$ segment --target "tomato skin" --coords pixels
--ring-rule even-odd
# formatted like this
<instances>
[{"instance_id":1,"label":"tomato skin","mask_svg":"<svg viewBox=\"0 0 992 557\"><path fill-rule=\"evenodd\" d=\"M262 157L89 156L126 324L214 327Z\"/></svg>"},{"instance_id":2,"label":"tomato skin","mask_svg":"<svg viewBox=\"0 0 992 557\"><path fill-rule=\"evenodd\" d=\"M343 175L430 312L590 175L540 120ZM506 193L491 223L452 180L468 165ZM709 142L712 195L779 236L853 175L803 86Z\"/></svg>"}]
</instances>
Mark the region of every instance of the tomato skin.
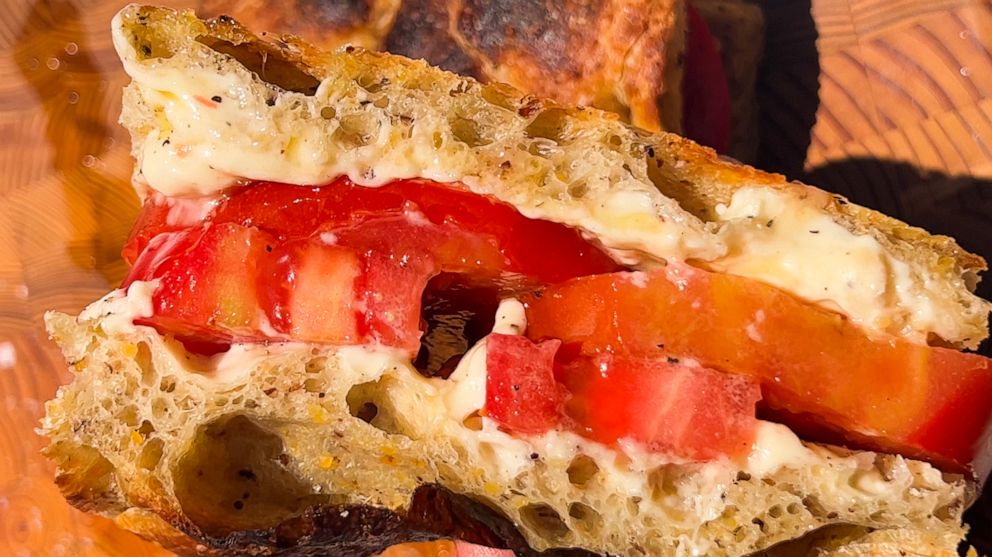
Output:
<instances>
[{"instance_id":1,"label":"tomato skin","mask_svg":"<svg viewBox=\"0 0 992 557\"><path fill-rule=\"evenodd\" d=\"M649 274L622 273L580 278L544 289L540 296L524 297L531 339L556 338L563 340L565 350L588 355L609 351L637 356L668 355L693 358L706 367L750 377L761 382L764 406L817 419L822 427L845 432L850 445L921 458L958 471L974 463L989 435L985 430L992 419L992 367L989 359L948 349L924 346L898 338L873 338L840 315L812 305L775 288L753 280L673 264ZM987 465L975 470L979 476L988 472Z\"/></svg>"},{"instance_id":2,"label":"tomato skin","mask_svg":"<svg viewBox=\"0 0 992 557\"><path fill-rule=\"evenodd\" d=\"M129 265L133 265L145 248L157 235L168 232L178 232L198 225L203 218L217 202L217 197L207 196L199 198L169 198L157 192L145 200L134 225L122 249L122 257Z\"/></svg>"},{"instance_id":3,"label":"tomato skin","mask_svg":"<svg viewBox=\"0 0 992 557\"><path fill-rule=\"evenodd\" d=\"M686 366L674 359L619 356L605 352L591 357L579 358L559 367L555 374L571 394L564 407L575 428L588 438L607 444L613 444L625 438L640 442L650 451L674 455L696 461L708 461L725 455L740 456L748 453L754 441L757 423L755 404L761 398L759 385L745 378L701 367Z\"/></svg>"},{"instance_id":4,"label":"tomato skin","mask_svg":"<svg viewBox=\"0 0 992 557\"><path fill-rule=\"evenodd\" d=\"M485 414L506 429L520 433L539 434L555 428L559 424L564 394L562 389L555 381L552 363L561 341L551 340L535 343L525 337L493 333L486 338L486 363L487 373Z\"/></svg>"}]
</instances>

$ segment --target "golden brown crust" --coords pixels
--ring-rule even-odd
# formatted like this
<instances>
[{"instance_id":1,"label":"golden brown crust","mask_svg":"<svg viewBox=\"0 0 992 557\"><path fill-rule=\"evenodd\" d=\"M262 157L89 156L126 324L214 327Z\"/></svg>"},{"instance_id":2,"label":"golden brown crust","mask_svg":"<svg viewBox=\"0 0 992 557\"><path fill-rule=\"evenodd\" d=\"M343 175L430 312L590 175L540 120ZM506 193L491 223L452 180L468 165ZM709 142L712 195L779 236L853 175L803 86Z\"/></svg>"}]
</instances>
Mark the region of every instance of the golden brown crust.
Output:
<instances>
[{"instance_id":1,"label":"golden brown crust","mask_svg":"<svg viewBox=\"0 0 992 557\"><path fill-rule=\"evenodd\" d=\"M627 121L650 131L680 131L682 114L681 81L684 46L684 8L681 0L556 0L548 2L521 0L410 0L378 3L372 10L363 2L344 3L301 0L293 3L297 10L265 10L226 0L205 0L201 6L207 15L232 14L256 28L277 29L303 37L323 48L351 44L426 60L434 66L482 80L507 83L535 95L554 99L562 104L592 106L618 113Z\"/></svg>"},{"instance_id":2,"label":"golden brown crust","mask_svg":"<svg viewBox=\"0 0 992 557\"><path fill-rule=\"evenodd\" d=\"M681 72L673 72L683 47L682 5L674 0L565 1L538 3L522 0L491 2L479 0L462 0L453 7L456 37L483 66L486 79L511 84L538 96L552 98L564 104L592 106L620 114L625 120L645 129L677 131L681 130L681 100L677 91L681 85Z\"/></svg>"},{"instance_id":3,"label":"golden brown crust","mask_svg":"<svg viewBox=\"0 0 992 557\"><path fill-rule=\"evenodd\" d=\"M457 32L453 30L455 23L449 11L450 0L406 0L401 3L392 26L381 47L388 52L399 53L414 59L423 59L434 65L443 69L482 80L487 79L479 60L470 55L458 40Z\"/></svg>"},{"instance_id":4,"label":"golden brown crust","mask_svg":"<svg viewBox=\"0 0 992 557\"><path fill-rule=\"evenodd\" d=\"M250 19L256 29L273 30L308 37L319 37L314 42L324 46L350 44L367 48L379 48L389 28L401 0L300 0L287 3L274 10L270 0L246 0L233 3L228 0L202 0L200 6L202 12L217 15L237 15L242 19Z\"/></svg>"}]
</instances>

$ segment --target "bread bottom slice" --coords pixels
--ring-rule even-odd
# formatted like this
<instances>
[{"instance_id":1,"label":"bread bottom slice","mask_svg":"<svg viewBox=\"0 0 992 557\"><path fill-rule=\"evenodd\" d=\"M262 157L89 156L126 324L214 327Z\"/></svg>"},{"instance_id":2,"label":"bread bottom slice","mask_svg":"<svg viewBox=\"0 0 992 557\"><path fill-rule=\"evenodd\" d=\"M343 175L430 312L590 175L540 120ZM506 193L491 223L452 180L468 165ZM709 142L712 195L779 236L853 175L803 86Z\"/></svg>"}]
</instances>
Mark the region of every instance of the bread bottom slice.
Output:
<instances>
[{"instance_id":1,"label":"bread bottom slice","mask_svg":"<svg viewBox=\"0 0 992 557\"><path fill-rule=\"evenodd\" d=\"M396 542L458 536L477 543L509 547L520 554L699 555L953 555L964 533L960 517L973 489L962 477L942 473L925 463L891 456L797 442L781 454L753 455L747 462L665 463L587 443L562 433L524 440L512 438L479 420L455 421L446 413L444 380L424 378L400 359L354 347L334 349L284 345L232 351L211 361L187 354L178 344L145 327L122 326L114 316L85 314L85 318L50 312L46 323L76 377L48 405L41 432L51 440L46 455L57 463L57 482L69 501L81 508L115 517L119 524L185 555L371 555Z\"/></svg>"}]
</instances>

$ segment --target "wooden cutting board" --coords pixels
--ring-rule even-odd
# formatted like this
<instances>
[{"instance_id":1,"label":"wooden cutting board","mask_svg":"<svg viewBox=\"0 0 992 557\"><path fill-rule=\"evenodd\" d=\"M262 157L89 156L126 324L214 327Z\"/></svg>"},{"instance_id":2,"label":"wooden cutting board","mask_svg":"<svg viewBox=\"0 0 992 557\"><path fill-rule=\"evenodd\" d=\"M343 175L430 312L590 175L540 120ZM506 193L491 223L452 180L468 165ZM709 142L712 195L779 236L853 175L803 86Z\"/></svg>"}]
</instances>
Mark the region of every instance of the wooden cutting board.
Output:
<instances>
[{"instance_id":1,"label":"wooden cutting board","mask_svg":"<svg viewBox=\"0 0 992 557\"><path fill-rule=\"evenodd\" d=\"M109 521L77 512L63 501L51 479L52 469L38 454L43 442L33 433L48 398L69 378L59 354L47 339L40 322L46 309L76 312L114 286L126 271L118 253L138 208L129 184L131 161L127 135L116 124L124 77L110 45L109 21L123 0L3 0L0 21L0 556L166 556L164 551L114 527ZM977 0L815 0L768 0L769 48L759 86L763 126L760 164L833 190L917 224L957 236L965 246L989 257L992 249L992 127L992 6ZM976 542L992 530L989 522L976 529Z\"/></svg>"}]
</instances>

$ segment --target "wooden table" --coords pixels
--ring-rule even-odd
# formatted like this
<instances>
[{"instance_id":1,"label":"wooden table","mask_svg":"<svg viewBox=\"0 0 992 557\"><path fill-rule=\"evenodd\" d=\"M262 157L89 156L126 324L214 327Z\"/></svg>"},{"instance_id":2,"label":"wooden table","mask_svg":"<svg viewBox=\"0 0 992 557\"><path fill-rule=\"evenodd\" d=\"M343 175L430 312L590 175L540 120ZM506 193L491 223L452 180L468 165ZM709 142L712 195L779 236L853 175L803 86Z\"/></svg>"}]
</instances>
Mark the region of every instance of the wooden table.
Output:
<instances>
[{"instance_id":1,"label":"wooden table","mask_svg":"<svg viewBox=\"0 0 992 557\"><path fill-rule=\"evenodd\" d=\"M0 556L148 556L165 554L162 550L114 527L109 521L78 512L65 504L51 480L52 468L37 455L42 442L33 432L46 401L68 377L61 358L42 330L41 317L48 308L76 312L116 284L126 270L117 253L136 213L137 201L129 186L131 163L127 134L116 125L124 77L110 45L108 23L123 1L5 0L0 18ZM768 0L770 46L761 81L763 136L761 165L816 183L936 231L952 233L968 248L992 256L992 169L992 7L978 0L814 0Z\"/></svg>"}]
</instances>

